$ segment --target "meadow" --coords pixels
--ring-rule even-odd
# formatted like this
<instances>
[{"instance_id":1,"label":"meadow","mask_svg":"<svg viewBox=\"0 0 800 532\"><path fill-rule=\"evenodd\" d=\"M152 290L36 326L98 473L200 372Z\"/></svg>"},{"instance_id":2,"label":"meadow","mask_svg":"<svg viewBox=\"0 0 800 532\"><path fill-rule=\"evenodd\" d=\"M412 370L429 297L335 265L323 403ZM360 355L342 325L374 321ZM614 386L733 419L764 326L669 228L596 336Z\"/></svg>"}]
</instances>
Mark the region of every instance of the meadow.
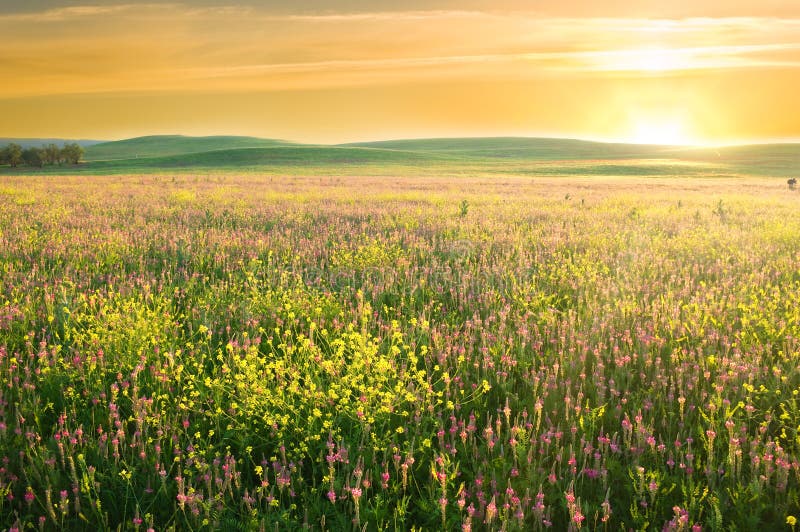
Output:
<instances>
[{"instance_id":1,"label":"meadow","mask_svg":"<svg viewBox=\"0 0 800 532\"><path fill-rule=\"evenodd\" d=\"M108 142L84 141L85 153L80 165L66 164L11 168L0 164L0 175L165 175L213 176L223 173L254 176L383 176L403 178L409 176L468 177L579 177L583 176L718 177L796 177L800 155L800 143L750 145L707 148L596 142L570 139L513 137L412 139L328 145L304 144L279 140L236 136L191 137L178 135L158 135ZM0 139L0 149L10 142L17 142L27 147L42 145L54 139Z\"/></svg>"},{"instance_id":2,"label":"meadow","mask_svg":"<svg viewBox=\"0 0 800 532\"><path fill-rule=\"evenodd\" d=\"M788 190L784 179L748 177L713 178L509 175L348 176L229 173L167 174L101 176L3 175L0 184L0 529L245 530L795 530L800 504L800 192Z\"/></svg>"}]
</instances>

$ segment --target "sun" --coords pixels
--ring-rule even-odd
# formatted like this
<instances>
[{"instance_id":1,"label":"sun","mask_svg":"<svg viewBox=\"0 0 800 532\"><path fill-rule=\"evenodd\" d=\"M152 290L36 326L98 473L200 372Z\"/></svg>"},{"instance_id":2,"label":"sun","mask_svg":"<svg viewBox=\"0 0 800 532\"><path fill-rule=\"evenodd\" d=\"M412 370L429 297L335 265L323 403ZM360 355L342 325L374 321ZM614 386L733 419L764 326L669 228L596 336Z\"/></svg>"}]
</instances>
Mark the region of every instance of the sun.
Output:
<instances>
[{"instance_id":1,"label":"sun","mask_svg":"<svg viewBox=\"0 0 800 532\"><path fill-rule=\"evenodd\" d=\"M638 144L666 145L681 146L687 146L696 144L686 126L685 122L677 118L665 119L651 119L643 118L634 120L632 126L629 141Z\"/></svg>"},{"instance_id":2,"label":"sun","mask_svg":"<svg viewBox=\"0 0 800 532\"><path fill-rule=\"evenodd\" d=\"M671 122L641 122L635 125L631 140L635 143L642 144L677 145L685 144L685 139L682 126L676 121Z\"/></svg>"}]
</instances>

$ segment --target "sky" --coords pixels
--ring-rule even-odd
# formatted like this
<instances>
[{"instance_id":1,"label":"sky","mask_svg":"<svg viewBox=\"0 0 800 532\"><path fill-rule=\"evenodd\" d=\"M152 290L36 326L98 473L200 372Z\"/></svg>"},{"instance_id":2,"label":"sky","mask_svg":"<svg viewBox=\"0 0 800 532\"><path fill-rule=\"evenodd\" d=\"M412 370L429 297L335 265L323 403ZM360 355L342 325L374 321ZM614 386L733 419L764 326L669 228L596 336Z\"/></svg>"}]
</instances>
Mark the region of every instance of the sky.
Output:
<instances>
[{"instance_id":1,"label":"sky","mask_svg":"<svg viewBox=\"0 0 800 532\"><path fill-rule=\"evenodd\" d=\"M550 136L615 141L709 144L800 140L800 2L793 0L490 0L285 0L112 1L0 0L0 137L43 137L117 139L149 134L244 135L323 143L400 138L471 136Z\"/></svg>"}]
</instances>

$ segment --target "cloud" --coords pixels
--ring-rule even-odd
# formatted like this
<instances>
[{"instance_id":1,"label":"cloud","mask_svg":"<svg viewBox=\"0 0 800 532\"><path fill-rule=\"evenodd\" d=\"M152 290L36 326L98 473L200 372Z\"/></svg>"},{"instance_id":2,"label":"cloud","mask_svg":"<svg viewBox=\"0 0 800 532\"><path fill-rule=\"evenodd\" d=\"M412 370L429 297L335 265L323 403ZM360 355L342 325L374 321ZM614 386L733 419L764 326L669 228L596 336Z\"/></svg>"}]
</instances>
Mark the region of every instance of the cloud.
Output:
<instances>
[{"instance_id":1,"label":"cloud","mask_svg":"<svg viewBox=\"0 0 800 532\"><path fill-rule=\"evenodd\" d=\"M116 5L92 5L72 6L47 9L39 11L0 14L0 23L9 22L29 22L33 23L50 22L64 22L73 20L114 15L140 10L169 7L164 4L118 4Z\"/></svg>"},{"instance_id":2,"label":"cloud","mask_svg":"<svg viewBox=\"0 0 800 532\"><path fill-rule=\"evenodd\" d=\"M388 71L451 68L450 74L458 68L500 67L514 64L537 69L531 73L542 74L548 71L564 73L636 72L649 74L656 72L678 73L692 70L762 68L783 67L800 68L800 57L785 59L774 56L778 52L800 52L800 43L780 45L723 46L684 48L660 48L620 49L599 51L523 53L414 57L382 59L320 61L287 63L249 64L225 67L204 67L182 70L183 74L195 79L259 77L280 74L341 73L370 72L377 74ZM509 77L526 77L518 73ZM445 74L449 71L438 71Z\"/></svg>"},{"instance_id":3,"label":"cloud","mask_svg":"<svg viewBox=\"0 0 800 532\"><path fill-rule=\"evenodd\" d=\"M199 6L182 3L113 4L54 8L38 12L0 15L0 32L5 36L0 61L8 67L0 98L27 94L146 90L282 90L410 82L435 79L495 80L566 76L596 76L622 74L632 76L668 76L689 71L797 68L800 63L800 19L767 17L656 19L628 17L543 17L527 11L434 10L372 11L345 13L283 14L254 5Z\"/></svg>"},{"instance_id":4,"label":"cloud","mask_svg":"<svg viewBox=\"0 0 800 532\"><path fill-rule=\"evenodd\" d=\"M500 17L501 15L486 11L451 10L420 10L416 11L381 11L346 13L336 13L285 15L267 16L270 18L278 20L305 22L340 23L356 22L403 21L427 21L439 19Z\"/></svg>"},{"instance_id":5,"label":"cloud","mask_svg":"<svg viewBox=\"0 0 800 532\"><path fill-rule=\"evenodd\" d=\"M603 72L681 72L691 70L745 69L782 67L789 68L800 68L800 42L785 44L713 46L681 48L655 48L651 47L578 53L572 56L577 61L570 66L575 69ZM788 59L782 57L786 52L798 54Z\"/></svg>"}]
</instances>

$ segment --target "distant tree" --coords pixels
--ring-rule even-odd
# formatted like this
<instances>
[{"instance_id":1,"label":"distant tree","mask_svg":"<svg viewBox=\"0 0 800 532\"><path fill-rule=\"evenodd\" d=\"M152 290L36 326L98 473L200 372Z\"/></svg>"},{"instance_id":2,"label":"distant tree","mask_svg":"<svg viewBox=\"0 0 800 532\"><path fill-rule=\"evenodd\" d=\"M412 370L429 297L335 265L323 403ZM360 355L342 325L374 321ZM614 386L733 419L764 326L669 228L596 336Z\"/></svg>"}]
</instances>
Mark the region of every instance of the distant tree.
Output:
<instances>
[{"instance_id":1,"label":"distant tree","mask_svg":"<svg viewBox=\"0 0 800 532\"><path fill-rule=\"evenodd\" d=\"M1 149L2 155L0 158L3 164L8 164L12 167L18 166L22 161L22 147L15 143L9 143L2 151Z\"/></svg>"},{"instance_id":2,"label":"distant tree","mask_svg":"<svg viewBox=\"0 0 800 532\"><path fill-rule=\"evenodd\" d=\"M61 151L61 157L64 161L68 163L77 165L84 154L84 150L79 144L75 143L71 143L69 144L65 144Z\"/></svg>"},{"instance_id":3,"label":"distant tree","mask_svg":"<svg viewBox=\"0 0 800 532\"><path fill-rule=\"evenodd\" d=\"M59 163L61 158L60 151L61 151L56 144L51 143L42 147L43 157L44 163L52 165Z\"/></svg>"},{"instance_id":4,"label":"distant tree","mask_svg":"<svg viewBox=\"0 0 800 532\"><path fill-rule=\"evenodd\" d=\"M30 147L22 151L21 157L23 162L27 165L33 167L37 167L41 168L44 164L44 150L40 148L34 147Z\"/></svg>"},{"instance_id":5,"label":"distant tree","mask_svg":"<svg viewBox=\"0 0 800 532\"><path fill-rule=\"evenodd\" d=\"M797 183L797 179L795 178L790 178L787 182L788 185L790 189L794 189Z\"/></svg>"}]
</instances>

